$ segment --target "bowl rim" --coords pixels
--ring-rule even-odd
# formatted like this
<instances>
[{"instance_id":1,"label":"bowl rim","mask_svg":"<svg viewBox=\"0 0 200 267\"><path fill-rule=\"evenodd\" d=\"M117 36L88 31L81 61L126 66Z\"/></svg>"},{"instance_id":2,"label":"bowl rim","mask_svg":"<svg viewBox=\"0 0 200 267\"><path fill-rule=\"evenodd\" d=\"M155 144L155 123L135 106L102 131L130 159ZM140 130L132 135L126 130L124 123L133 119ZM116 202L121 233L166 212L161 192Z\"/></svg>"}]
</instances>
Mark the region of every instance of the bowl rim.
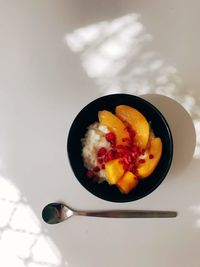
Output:
<instances>
[{"instance_id":1,"label":"bowl rim","mask_svg":"<svg viewBox=\"0 0 200 267\"><path fill-rule=\"evenodd\" d=\"M81 185L87 191L91 194L99 199L110 202L117 203L126 203L135 201L143 198L149 195L155 191L156 187L157 189L166 177L170 169L172 162L173 159L174 145L172 133L170 129L169 125L163 114L151 103L143 98L142 97L130 94L122 93L112 93L114 94L110 94L104 95L95 99L91 101L80 110L73 120L70 126L67 137L67 154L70 165L71 168L75 177ZM88 185L87 187L75 173L71 158L70 159L69 145L69 141L72 129L73 129L75 124L76 124L77 120L81 113L88 109L88 107L92 105L96 102L113 96L116 97L131 97L143 102L156 112L164 123L166 127L167 133L169 137L170 142L169 145L169 149L170 151L169 156L165 170L162 174L162 178L161 178L153 185L146 191L142 194L133 198L125 199L109 199L105 197L98 194L96 194L92 191L90 189Z\"/></svg>"}]
</instances>

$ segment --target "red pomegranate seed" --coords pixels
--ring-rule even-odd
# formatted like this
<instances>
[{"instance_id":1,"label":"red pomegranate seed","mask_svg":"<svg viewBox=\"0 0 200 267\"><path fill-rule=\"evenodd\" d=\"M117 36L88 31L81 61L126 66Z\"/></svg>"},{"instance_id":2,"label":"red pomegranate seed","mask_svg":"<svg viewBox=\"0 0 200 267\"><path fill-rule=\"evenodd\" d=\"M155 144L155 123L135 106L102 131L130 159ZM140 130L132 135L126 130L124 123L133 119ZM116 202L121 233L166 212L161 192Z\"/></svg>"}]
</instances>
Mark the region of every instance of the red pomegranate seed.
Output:
<instances>
[{"instance_id":1,"label":"red pomegranate seed","mask_svg":"<svg viewBox=\"0 0 200 267\"><path fill-rule=\"evenodd\" d=\"M132 156L135 161L138 159L139 155L136 153L132 153Z\"/></svg>"},{"instance_id":2,"label":"red pomegranate seed","mask_svg":"<svg viewBox=\"0 0 200 267\"><path fill-rule=\"evenodd\" d=\"M109 161L108 155L106 154L104 158L104 161L105 163Z\"/></svg>"},{"instance_id":3,"label":"red pomegranate seed","mask_svg":"<svg viewBox=\"0 0 200 267\"><path fill-rule=\"evenodd\" d=\"M134 139L134 138L136 134L134 130L131 130L130 129L129 134L132 139Z\"/></svg>"},{"instance_id":4,"label":"red pomegranate seed","mask_svg":"<svg viewBox=\"0 0 200 267\"><path fill-rule=\"evenodd\" d=\"M125 164L129 165L128 157L127 159L125 156L124 160Z\"/></svg>"},{"instance_id":5,"label":"red pomegranate seed","mask_svg":"<svg viewBox=\"0 0 200 267\"><path fill-rule=\"evenodd\" d=\"M97 175L95 175L92 180L93 182L97 182L99 180L99 176Z\"/></svg>"},{"instance_id":6,"label":"red pomegranate seed","mask_svg":"<svg viewBox=\"0 0 200 267\"><path fill-rule=\"evenodd\" d=\"M103 159L101 158L99 158L98 161L99 164L102 164L103 163Z\"/></svg>"},{"instance_id":7,"label":"red pomegranate seed","mask_svg":"<svg viewBox=\"0 0 200 267\"><path fill-rule=\"evenodd\" d=\"M128 138L122 138L122 142L126 142L130 143L130 139Z\"/></svg>"},{"instance_id":8,"label":"red pomegranate seed","mask_svg":"<svg viewBox=\"0 0 200 267\"><path fill-rule=\"evenodd\" d=\"M120 159L119 162L120 164L124 164L124 160L122 159Z\"/></svg>"},{"instance_id":9,"label":"red pomegranate seed","mask_svg":"<svg viewBox=\"0 0 200 267\"><path fill-rule=\"evenodd\" d=\"M150 154L149 157L149 159L153 159L154 157L154 155Z\"/></svg>"},{"instance_id":10,"label":"red pomegranate seed","mask_svg":"<svg viewBox=\"0 0 200 267\"><path fill-rule=\"evenodd\" d=\"M128 170L131 171L133 170L134 166L134 164L129 164Z\"/></svg>"},{"instance_id":11,"label":"red pomegranate seed","mask_svg":"<svg viewBox=\"0 0 200 267\"><path fill-rule=\"evenodd\" d=\"M122 145L118 145L117 144L116 149L124 149L124 146Z\"/></svg>"},{"instance_id":12,"label":"red pomegranate seed","mask_svg":"<svg viewBox=\"0 0 200 267\"><path fill-rule=\"evenodd\" d=\"M102 164L101 167L103 169L105 169L105 164Z\"/></svg>"},{"instance_id":13,"label":"red pomegranate seed","mask_svg":"<svg viewBox=\"0 0 200 267\"><path fill-rule=\"evenodd\" d=\"M135 173L137 172L134 166L131 171L133 174L137 174Z\"/></svg>"},{"instance_id":14,"label":"red pomegranate seed","mask_svg":"<svg viewBox=\"0 0 200 267\"><path fill-rule=\"evenodd\" d=\"M127 151L131 151L132 149L133 148L129 145L125 145L127 146L124 146L124 149Z\"/></svg>"},{"instance_id":15,"label":"red pomegranate seed","mask_svg":"<svg viewBox=\"0 0 200 267\"><path fill-rule=\"evenodd\" d=\"M135 158L136 153L132 152L134 153L131 153L132 157Z\"/></svg>"},{"instance_id":16,"label":"red pomegranate seed","mask_svg":"<svg viewBox=\"0 0 200 267\"><path fill-rule=\"evenodd\" d=\"M122 165L124 170L126 170L127 165L123 160L120 164Z\"/></svg>"},{"instance_id":17,"label":"red pomegranate seed","mask_svg":"<svg viewBox=\"0 0 200 267\"><path fill-rule=\"evenodd\" d=\"M99 172L100 170L101 169L97 166L93 168L93 172Z\"/></svg>"},{"instance_id":18,"label":"red pomegranate seed","mask_svg":"<svg viewBox=\"0 0 200 267\"><path fill-rule=\"evenodd\" d=\"M131 155L131 152L129 150L125 149L124 152L127 157Z\"/></svg>"},{"instance_id":19,"label":"red pomegranate seed","mask_svg":"<svg viewBox=\"0 0 200 267\"><path fill-rule=\"evenodd\" d=\"M107 141L110 142L114 143L116 139L116 137L114 133L110 132L105 135Z\"/></svg>"},{"instance_id":20,"label":"red pomegranate seed","mask_svg":"<svg viewBox=\"0 0 200 267\"><path fill-rule=\"evenodd\" d=\"M142 164L145 163L145 159L140 159L139 162L140 163Z\"/></svg>"},{"instance_id":21,"label":"red pomegranate seed","mask_svg":"<svg viewBox=\"0 0 200 267\"><path fill-rule=\"evenodd\" d=\"M98 151L97 153L98 157L101 157L105 155L107 151L104 147L101 147Z\"/></svg>"},{"instance_id":22,"label":"red pomegranate seed","mask_svg":"<svg viewBox=\"0 0 200 267\"><path fill-rule=\"evenodd\" d=\"M132 161L132 157L129 155L127 158L128 162L131 163Z\"/></svg>"},{"instance_id":23,"label":"red pomegranate seed","mask_svg":"<svg viewBox=\"0 0 200 267\"><path fill-rule=\"evenodd\" d=\"M107 154L109 160L113 160L115 158L114 151L112 150L110 150Z\"/></svg>"},{"instance_id":24,"label":"red pomegranate seed","mask_svg":"<svg viewBox=\"0 0 200 267\"><path fill-rule=\"evenodd\" d=\"M139 151L139 147L137 146L133 146L132 150L134 151L132 152L138 152Z\"/></svg>"},{"instance_id":25,"label":"red pomegranate seed","mask_svg":"<svg viewBox=\"0 0 200 267\"><path fill-rule=\"evenodd\" d=\"M125 164L125 168L128 172L129 168L129 164Z\"/></svg>"},{"instance_id":26,"label":"red pomegranate seed","mask_svg":"<svg viewBox=\"0 0 200 267\"><path fill-rule=\"evenodd\" d=\"M114 142L112 143L111 141L111 147L114 148L115 148L115 143Z\"/></svg>"},{"instance_id":27,"label":"red pomegranate seed","mask_svg":"<svg viewBox=\"0 0 200 267\"><path fill-rule=\"evenodd\" d=\"M92 170L88 170L86 174L86 175L88 178L92 178L94 176L94 172Z\"/></svg>"},{"instance_id":28,"label":"red pomegranate seed","mask_svg":"<svg viewBox=\"0 0 200 267\"><path fill-rule=\"evenodd\" d=\"M117 152L116 154L116 158L122 158L123 157L123 153L121 152Z\"/></svg>"},{"instance_id":29,"label":"red pomegranate seed","mask_svg":"<svg viewBox=\"0 0 200 267\"><path fill-rule=\"evenodd\" d=\"M130 131L130 127L128 125L125 129L125 131L129 132Z\"/></svg>"},{"instance_id":30,"label":"red pomegranate seed","mask_svg":"<svg viewBox=\"0 0 200 267\"><path fill-rule=\"evenodd\" d=\"M134 178L137 183L139 181L138 177L135 176Z\"/></svg>"}]
</instances>

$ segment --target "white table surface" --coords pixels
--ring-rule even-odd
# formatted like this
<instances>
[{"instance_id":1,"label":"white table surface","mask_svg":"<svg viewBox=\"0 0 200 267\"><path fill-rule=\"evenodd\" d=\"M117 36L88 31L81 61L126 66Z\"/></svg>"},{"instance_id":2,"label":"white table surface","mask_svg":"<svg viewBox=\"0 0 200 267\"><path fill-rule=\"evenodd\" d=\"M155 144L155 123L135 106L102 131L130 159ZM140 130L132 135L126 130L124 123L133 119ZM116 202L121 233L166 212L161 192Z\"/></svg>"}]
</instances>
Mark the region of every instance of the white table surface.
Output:
<instances>
[{"instance_id":1,"label":"white table surface","mask_svg":"<svg viewBox=\"0 0 200 267\"><path fill-rule=\"evenodd\" d=\"M134 266L141 267L169 266L198 267L200 263L199 249L200 245L200 105L200 62L199 58L200 36L199 28L200 20L199 12L200 1L166 1L150 0L123 1L71 0L67 1L39 0L0 0L0 215L0 266L5 267L59 267L63 266L76 267L130 267ZM92 100L100 96L116 92L121 92L142 95L160 109L168 120L173 132L175 151L172 169L158 189L148 196L132 203L120 204L103 201L90 194L77 182L70 168L66 152L67 135L72 121L81 108ZM72 218L67 222L54 226L49 226L42 221L41 214L43 206L52 201L63 201L78 209L163 209L176 210L180 213L176 219L122 219ZM196 130L196 140L194 126Z\"/></svg>"}]
</instances>

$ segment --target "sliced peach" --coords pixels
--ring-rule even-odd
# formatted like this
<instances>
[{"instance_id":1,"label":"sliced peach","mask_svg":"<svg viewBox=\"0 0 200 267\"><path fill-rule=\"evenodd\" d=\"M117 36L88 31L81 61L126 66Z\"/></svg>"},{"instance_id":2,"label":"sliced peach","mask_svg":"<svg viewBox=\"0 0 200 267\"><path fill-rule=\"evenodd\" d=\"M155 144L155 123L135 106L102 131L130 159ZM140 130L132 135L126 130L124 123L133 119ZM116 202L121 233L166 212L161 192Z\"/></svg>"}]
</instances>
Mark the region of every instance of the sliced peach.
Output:
<instances>
[{"instance_id":1,"label":"sliced peach","mask_svg":"<svg viewBox=\"0 0 200 267\"><path fill-rule=\"evenodd\" d=\"M119 159L115 159L110 161L105 164L105 169L107 180L109 184L116 184L121 177L123 176L124 172L125 172L123 167L122 164L119 163Z\"/></svg>"},{"instance_id":2,"label":"sliced peach","mask_svg":"<svg viewBox=\"0 0 200 267\"><path fill-rule=\"evenodd\" d=\"M115 110L116 114L121 120L130 125L135 132L136 132L136 136L135 139L137 140L138 144L141 148L145 148L148 142L150 129L149 124L144 116L137 110L127 105L118 105Z\"/></svg>"},{"instance_id":3,"label":"sliced peach","mask_svg":"<svg viewBox=\"0 0 200 267\"><path fill-rule=\"evenodd\" d=\"M148 152L148 156L145 161L145 163L140 164L138 168L137 167L137 172L140 179L143 179L151 175L157 166L160 160L162 153L162 142L160 138L158 137L156 138L150 138L150 142L149 140L150 146Z\"/></svg>"},{"instance_id":4,"label":"sliced peach","mask_svg":"<svg viewBox=\"0 0 200 267\"><path fill-rule=\"evenodd\" d=\"M119 188L122 193L126 193L126 194L130 192L132 189L136 187L138 183L138 179L132 172L128 171L126 171L124 175L122 177L117 183L118 188Z\"/></svg>"},{"instance_id":5,"label":"sliced peach","mask_svg":"<svg viewBox=\"0 0 200 267\"><path fill-rule=\"evenodd\" d=\"M99 111L98 114L99 119L100 123L108 127L108 129L116 135L116 144L119 145L123 144L125 143L121 140L124 138L130 138L128 133L125 129L125 126L123 122L116 116L109 111L105 110L101 111Z\"/></svg>"}]
</instances>

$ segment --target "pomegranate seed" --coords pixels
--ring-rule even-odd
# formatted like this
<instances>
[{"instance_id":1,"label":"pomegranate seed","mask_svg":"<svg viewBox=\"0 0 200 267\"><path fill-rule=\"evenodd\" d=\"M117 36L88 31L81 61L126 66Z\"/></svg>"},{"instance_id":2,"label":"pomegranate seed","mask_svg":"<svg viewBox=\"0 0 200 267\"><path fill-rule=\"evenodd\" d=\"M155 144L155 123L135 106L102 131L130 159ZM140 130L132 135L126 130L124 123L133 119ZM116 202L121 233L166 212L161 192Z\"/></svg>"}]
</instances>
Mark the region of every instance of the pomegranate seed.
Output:
<instances>
[{"instance_id":1,"label":"pomegranate seed","mask_svg":"<svg viewBox=\"0 0 200 267\"><path fill-rule=\"evenodd\" d=\"M133 174L137 174L135 173L137 172L135 168L133 167L131 171Z\"/></svg>"},{"instance_id":2,"label":"pomegranate seed","mask_svg":"<svg viewBox=\"0 0 200 267\"><path fill-rule=\"evenodd\" d=\"M92 170L88 170L86 174L86 175L88 178L92 178L94 176L94 172Z\"/></svg>"},{"instance_id":3,"label":"pomegranate seed","mask_svg":"<svg viewBox=\"0 0 200 267\"><path fill-rule=\"evenodd\" d=\"M128 166L124 161L122 165L124 170L126 171Z\"/></svg>"},{"instance_id":4,"label":"pomegranate seed","mask_svg":"<svg viewBox=\"0 0 200 267\"><path fill-rule=\"evenodd\" d=\"M97 165L95 168L94 166L93 172L99 172L100 170L100 169Z\"/></svg>"},{"instance_id":5,"label":"pomegranate seed","mask_svg":"<svg viewBox=\"0 0 200 267\"><path fill-rule=\"evenodd\" d=\"M116 153L116 158L122 158L123 157L123 153L119 152Z\"/></svg>"},{"instance_id":6,"label":"pomegranate seed","mask_svg":"<svg viewBox=\"0 0 200 267\"><path fill-rule=\"evenodd\" d=\"M97 157L101 157L105 155L107 151L104 147L101 147L98 151L97 155L99 156Z\"/></svg>"},{"instance_id":7,"label":"pomegranate seed","mask_svg":"<svg viewBox=\"0 0 200 267\"><path fill-rule=\"evenodd\" d=\"M145 161L144 159L140 159L139 162L140 163L142 164L146 162Z\"/></svg>"},{"instance_id":8,"label":"pomegranate seed","mask_svg":"<svg viewBox=\"0 0 200 267\"><path fill-rule=\"evenodd\" d=\"M126 142L130 143L130 139L128 138L122 138L122 142Z\"/></svg>"},{"instance_id":9,"label":"pomegranate seed","mask_svg":"<svg viewBox=\"0 0 200 267\"><path fill-rule=\"evenodd\" d=\"M99 176L97 175L95 175L92 180L93 182L97 182L99 180Z\"/></svg>"},{"instance_id":10,"label":"pomegranate seed","mask_svg":"<svg viewBox=\"0 0 200 267\"><path fill-rule=\"evenodd\" d=\"M129 134L132 139L134 139L135 135L136 135L135 131L131 130L130 132L129 130Z\"/></svg>"},{"instance_id":11,"label":"pomegranate seed","mask_svg":"<svg viewBox=\"0 0 200 267\"><path fill-rule=\"evenodd\" d=\"M135 176L134 178L137 183L139 181L138 177Z\"/></svg>"},{"instance_id":12,"label":"pomegranate seed","mask_svg":"<svg viewBox=\"0 0 200 267\"><path fill-rule=\"evenodd\" d=\"M135 162L138 158L140 156L136 153L132 154L132 156Z\"/></svg>"},{"instance_id":13,"label":"pomegranate seed","mask_svg":"<svg viewBox=\"0 0 200 267\"><path fill-rule=\"evenodd\" d=\"M131 155L129 151L124 151L124 153L125 157L129 157Z\"/></svg>"},{"instance_id":14,"label":"pomegranate seed","mask_svg":"<svg viewBox=\"0 0 200 267\"><path fill-rule=\"evenodd\" d=\"M114 148L115 148L115 143L114 142L112 143L111 141L111 147Z\"/></svg>"},{"instance_id":15,"label":"pomegranate seed","mask_svg":"<svg viewBox=\"0 0 200 267\"><path fill-rule=\"evenodd\" d=\"M133 152L138 152L139 151L139 147L137 146L133 146Z\"/></svg>"},{"instance_id":16,"label":"pomegranate seed","mask_svg":"<svg viewBox=\"0 0 200 267\"><path fill-rule=\"evenodd\" d=\"M122 145L118 145L117 144L116 149L124 149L124 146Z\"/></svg>"},{"instance_id":17,"label":"pomegranate seed","mask_svg":"<svg viewBox=\"0 0 200 267\"><path fill-rule=\"evenodd\" d=\"M105 135L107 141L110 142L114 143L116 139L116 137L114 133L110 132Z\"/></svg>"},{"instance_id":18,"label":"pomegranate seed","mask_svg":"<svg viewBox=\"0 0 200 267\"><path fill-rule=\"evenodd\" d=\"M98 161L99 164L102 164L103 163L103 159L101 158L99 158Z\"/></svg>"},{"instance_id":19,"label":"pomegranate seed","mask_svg":"<svg viewBox=\"0 0 200 267\"><path fill-rule=\"evenodd\" d=\"M129 165L128 157L127 159L125 156L124 160L125 164Z\"/></svg>"},{"instance_id":20,"label":"pomegranate seed","mask_svg":"<svg viewBox=\"0 0 200 267\"><path fill-rule=\"evenodd\" d=\"M107 154L109 160L113 160L115 158L114 151L112 150L110 150Z\"/></svg>"},{"instance_id":21,"label":"pomegranate seed","mask_svg":"<svg viewBox=\"0 0 200 267\"><path fill-rule=\"evenodd\" d=\"M127 158L129 163L133 162L132 161L132 157L129 155Z\"/></svg>"},{"instance_id":22,"label":"pomegranate seed","mask_svg":"<svg viewBox=\"0 0 200 267\"><path fill-rule=\"evenodd\" d=\"M131 147L127 145L123 147L126 151L130 151L131 149Z\"/></svg>"},{"instance_id":23,"label":"pomegranate seed","mask_svg":"<svg viewBox=\"0 0 200 267\"><path fill-rule=\"evenodd\" d=\"M106 154L104 158L104 161L105 163L109 161L108 155Z\"/></svg>"},{"instance_id":24,"label":"pomegranate seed","mask_svg":"<svg viewBox=\"0 0 200 267\"><path fill-rule=\"evenodd\" d=\"M130 129L128 125L125 129L125 131L129 132L130 130Z\"/></svg>"},{"instance_id":25,"label":"pomegranate seed","mask_svg":"<svg viewBox=\"0 0 200 267\"><path fill-rule=\"evenodd\" d=\"M153 159L154 157L154 155L150 154L149 157L149 159Z\"/></svg>"},{"instance_id":26,"label":"pomegranate seed","mask_svg":"<svg viewBox=\"0 0 200 267\"><path fill-rule=\"evenodd\" d=\"M128 172L129 168L129 164L125 164L125 168Z\"/></svg>"},{"instance_id":27,"label":"pomegranate seed","mask_svg":"<svg viewBox=\"0 0 200 267\"><path fill-rule=\"evenodd\" d=\"M105 169L105 164L102 164L101 167L103 169Z\"/></svg>"},{"instance_id":28,"label":"pomegranate seed","mask_svg":"<svg viewBox=\"0 0 200 267\"><path fill-rule=\"evenodd\" d=\"M124 160L122 159L120 159L119 162L120 164L124 164Z\"/></svg>"},{"instance_id":29,"label":"pomegranate seed","mask_svg":"<svg viewBox=\"0 0 200 267\"><path fill-rule=\"evenodd\" d=\"M130 164L128 170L131 171L133 170L134 166L134 164Z\"/></svg>"}]
</instances>

